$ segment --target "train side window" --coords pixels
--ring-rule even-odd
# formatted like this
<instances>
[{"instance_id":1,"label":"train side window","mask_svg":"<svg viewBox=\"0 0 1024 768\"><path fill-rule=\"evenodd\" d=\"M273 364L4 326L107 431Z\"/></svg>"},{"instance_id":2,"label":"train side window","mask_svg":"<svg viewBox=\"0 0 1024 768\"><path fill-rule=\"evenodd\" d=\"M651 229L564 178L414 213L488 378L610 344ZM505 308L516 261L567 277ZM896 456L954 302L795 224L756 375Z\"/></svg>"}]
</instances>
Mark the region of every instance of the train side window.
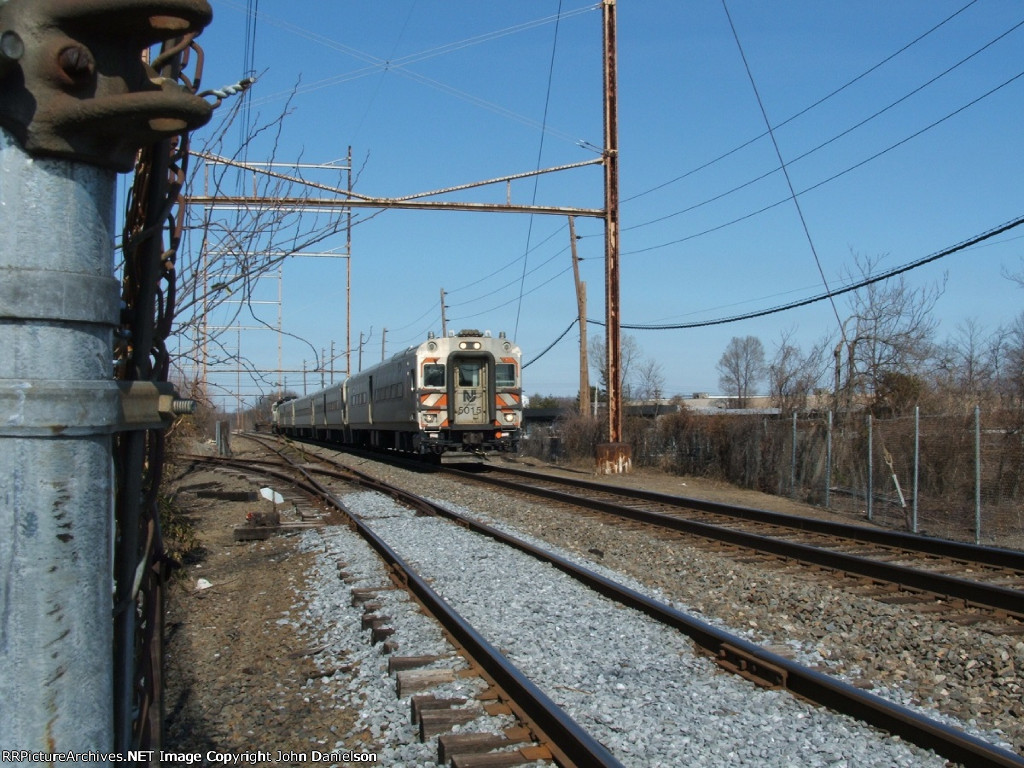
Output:
<instances>
[{"instance_id":1,"label":"train side window","mask_svg":"<svg viewBox=\"0 0 1024 768\"><path fill-rule=\"evenodd\" d=\"M495 366L495 383L497 387L515 387L515 365L508 363L497 363Z\"/></svg>"},{"instance_id":2,"label":"train side window","mask_svg":"<svg viewBox=\"0 0 1024 768\"><path fill-rule=\"evenodd\" d=\"M423 365L423 386L428 387L445 387L445 368L444 364L428 364Z\"/></svg>"}]
</instances>

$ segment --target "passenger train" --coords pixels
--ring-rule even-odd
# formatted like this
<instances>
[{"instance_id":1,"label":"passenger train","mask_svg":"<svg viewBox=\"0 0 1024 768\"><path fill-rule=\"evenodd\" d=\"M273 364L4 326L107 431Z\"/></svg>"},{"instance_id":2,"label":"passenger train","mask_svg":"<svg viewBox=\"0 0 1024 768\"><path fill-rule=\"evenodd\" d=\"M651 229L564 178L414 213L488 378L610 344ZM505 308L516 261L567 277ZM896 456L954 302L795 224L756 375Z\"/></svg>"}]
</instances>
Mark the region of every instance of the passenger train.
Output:
<instances>
[{"instance_id":1,"label":"passenger train","mask_svg":"<svg viewBox=\"0 0 1024 768\"><path fill-rule=\"evenodd\" d=\"M440 338L429 333L426 341L316 393L275 403L272 411L273 431L281 434L371 448L437 456L447 452L517 451L521 434L522 418L521 350L502 333L495 339L488 331L464 330Z\"/></svg>"}]
</instances>

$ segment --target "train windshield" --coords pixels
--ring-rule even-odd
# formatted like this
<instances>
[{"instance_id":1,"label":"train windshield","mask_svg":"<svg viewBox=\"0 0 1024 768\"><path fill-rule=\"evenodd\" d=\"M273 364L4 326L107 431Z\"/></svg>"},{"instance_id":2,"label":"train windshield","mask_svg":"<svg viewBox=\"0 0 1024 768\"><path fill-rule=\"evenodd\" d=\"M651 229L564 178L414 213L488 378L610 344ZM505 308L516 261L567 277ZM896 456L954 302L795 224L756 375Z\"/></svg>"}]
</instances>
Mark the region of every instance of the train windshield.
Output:
<instances>
[{"instance_id":1,"label":"train windshield","mask_svg":"<svg viewBox=\"0 0 1024 768\"><path fill-rule=\"evenodd\" d=\"M457 367L458 377L458 387L477 387L481 386L480 382L481 376L481 363L477 362L468 362L464 361L459 363Z\"/></svg>"},{"instance_id":2,"label":"train windshield","mask_svg":"<svg viewBox=\"0 0 1024 768\"><path fill-rule=\"evenodd\" d=\"M428 363L423 365L423 386L428 387L445 387L445 368L444 364L432 364Z\"/></svg>"},{"instance_id":3,"label":"train windshield","mask_svg":"<svg viewBox=\"0 0 1024 768\"><path fill-rule=\"evenodd\" d=\"M515 387L515 365L508 363L499 363L495 365L495 383L497 387Z\"/></svg>"}]
</instances>

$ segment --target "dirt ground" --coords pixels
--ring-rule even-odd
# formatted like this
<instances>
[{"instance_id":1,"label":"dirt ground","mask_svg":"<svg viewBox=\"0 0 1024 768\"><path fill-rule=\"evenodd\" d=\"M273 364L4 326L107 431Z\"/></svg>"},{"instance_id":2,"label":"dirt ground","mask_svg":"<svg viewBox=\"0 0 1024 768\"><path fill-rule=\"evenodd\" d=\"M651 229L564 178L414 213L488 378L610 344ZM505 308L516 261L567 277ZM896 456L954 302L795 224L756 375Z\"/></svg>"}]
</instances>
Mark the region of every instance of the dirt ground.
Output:
<instances>
[{"instance_id":1,"label":"dirt ground","mask_svg":"<svg viewBox=\"0 0 1024 768\"><path fill-rule=\"evenodd\" d=\"M301 616L303 585L312 554L297 552L295 534L275 536L263 541L235 542L232 532L259 503L197 497L196 490L255 490L250 482L218 472L203 470L179 473L168 486L191 522L200 546L177 572L168 592L165 651L165 750L204 753L208 750L235 753L263 750L307 752L332 747L352 728L353 714L333 706L323 695L322 675L311 658L318 651L284 619ZM332 674L345 675L349 671L341 658ZM346 748L365 749L367 744L360 738Z\"/></svg>"},{"instance_id":2,"label":"dirt ground","mask_svg":"<svg viewBox=\"0 0 1024 768\"><path fill-rule=\"evenodd\" d=\"M787 514L825 519L851 523L866 522L857 516L833 512L783 497L736 487L724 482L703 478L677 476L649 468L637 468L626 474L618 475L596 475L592 465L586 463L566 464L551 464L535 458L512 456L499 456L491 459L493 464L574 477L591 481L604 482L661 493L760 509Z\"/></svg>"}]
</instances>

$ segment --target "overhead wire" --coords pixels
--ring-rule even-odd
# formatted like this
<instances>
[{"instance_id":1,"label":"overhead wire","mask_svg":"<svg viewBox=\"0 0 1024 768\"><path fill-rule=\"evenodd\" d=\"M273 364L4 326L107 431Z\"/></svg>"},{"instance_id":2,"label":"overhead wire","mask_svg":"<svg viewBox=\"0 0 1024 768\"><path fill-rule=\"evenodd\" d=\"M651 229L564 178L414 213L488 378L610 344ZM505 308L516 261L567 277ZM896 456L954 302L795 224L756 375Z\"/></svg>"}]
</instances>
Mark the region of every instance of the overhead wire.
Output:
<instances>
[{"instance_id":1,"label":"overhead wire","mask_svg":"<svg viewBox=\"0 0 1024 768\"><path fill-rule=\"evenodd\" d=\"M775 129L781 128L831 99L914 46L975 4L978 0L971 1L899 49L830 92L774 126ZM637 194L622 199L623 203L632 201L684 179L725 159L767 136L769 131L765 131L734 148L677 177Z\"/></svg>"},{"instance_id":2,"label":"overhead wire","mask_svg":"<svg viewBox=\"0 0 1024 768\"><path fill-rule=\"evenodd\" d=\"M808 225L789 173L787 165L784 159L751 69L727 5L727 0L722 0L722 4L759 107L769 133L774 149L782 170L805 235L826 292L830 291L829 283L823 268ZM830 301L841 335L845 338L845 330L836 305L830 296Z\"/></svg>"},{"instance_id":3,"label":"overhead wire","mask_svg":"<svg viewBox=\"0 0 1024 768\"><path fill-rule=\"evenodd\" d=\"M546 280L538 284L529 290L525 291L524 296L530 295L553 282L557 279L571 271L571 265L566 267ZM504 302L492 305L485 310L474 314L461 316L462 319L468 319L478 317L514 303L519 300L517 296Z\"/></svg>"},{"instance_id":4,"label":"overhead wire","mask_svg":"<svg viewBox=\"0 0 1024 768\"><path fill-rule=\"evenodd\" d=\"M522 281L518 278L499 286L495 286L489 290L489 292L475 298L448 305L453 308L458 307L462 307L482 301L493 301L493 295L517 284L520 284L520 293L516 300L521 301L522 296L527 294L522 292ZM570 247L567 245L541 263L529 270L524 276L532 275L564 254ZM550 278L529 291L531 294L538 287L548 284L552 278ZM558 274L562 274L567 270L562 270Z\"/></svg>"},{"instance_id":5,"label":"overhead wire","mask_svg":"<svg viewBox=\"0 0 1024 768\"><path fill-rule=\"evenodd\" d=\"M1024 25L1024 19L1016 24L940 73L867 117L788 161L790 166L806 158L869 123L940 80L968 62L1016 30ZM717 201L754 184L784 169L780 167L776 167L728 190L678 211L624 228L623 231L633 230L661 222L692 211ZM772 136L774 142L774 130L780 126L776 126L759 137Z\"/></svg>"},{"instance_id":6,"label":"overhead wire","mask_svg":"<svg viewBox=\"0 0 1024 768\"><path fill-rule=\"evenodd\" d=\"M386 66L382 72L377 68L381 75L378 79L373 92L364 105L363 114L359 119L350 137L349 143L352 144L361 133L362 127L371 111L373 106L379 95L383 81L383 77L387 71ZM394 58L397 48L405 34L407 28L416 6L415 0L409 7L407 11L401 27L395 38L388 61Z\"/></svg>"},{"instance_id":7,"label":"overhead wire","mask_svg":"<svg viewBox=\"0 0 1024 768\"><path fill-rule=\"evenodd\" d=\"M798 197L828 184L902 146L996 93L1015 82L1024 76L1023 70L988 91L917 131L852 165L797 192ZM787 197L723 223L683 237L655 245L624 252L623 255L631 255L660 249L698 238L754 217L790 201Z\"/></svg>"},{"instance_id":8,"label":"overhead wire","mask_svg":"<svg viewBox=\"0 0 1024 768\"><path fill-rule=\"evenodd\" d=\"M528 221L526 240L526 248L523 258L523 267L520 279L519 292L513 335L513 340L517 339L519 323L521 316L523 293L527 271L534 217L530 214ZM560 26L560 21L556 20L553 36L551 53L549 63L544 106L541 124L546 127L550 103L556 56L558 48L558 34ZM543 153L545 132L541 129L537 155L536 169L540 171ZM531 201L531 205L535 205L539 188L539 175L534 177ZM560 19L562 6L561 0L559 0L556 19Z\"/></svg>"},{"instance_id":9,"label":"overhead wire","mask_svg":"<svg viewBox=\"0 0 1024 768\"><path fill-rule=\"evenodd\" d=\"M527 252L486 275L464 285L445 291L450 295L487 281L504 271L514 266L520 261L526 258L526 256L539 248L565 229L567 229L568 224L561 226L545 238L530 248Z\"/></svg>"}]
</instances>

